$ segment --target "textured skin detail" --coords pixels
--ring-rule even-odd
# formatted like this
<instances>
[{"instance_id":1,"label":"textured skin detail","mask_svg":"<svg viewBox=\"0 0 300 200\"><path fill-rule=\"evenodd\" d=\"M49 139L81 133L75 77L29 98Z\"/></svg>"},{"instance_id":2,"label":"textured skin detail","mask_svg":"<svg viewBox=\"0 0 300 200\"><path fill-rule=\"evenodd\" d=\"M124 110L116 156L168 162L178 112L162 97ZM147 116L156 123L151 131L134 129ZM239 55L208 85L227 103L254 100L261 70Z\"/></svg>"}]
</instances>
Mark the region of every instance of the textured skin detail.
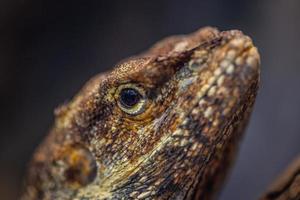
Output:
<instances>
[{"instance_id":1,"label":"textured skin detail","mask_svg":"<svg viewBox=\"0 0 300 200\"><path fill-rule=\"evenodd\" d=\"M212 199L220 188L227 171L234 158L238 142L247 124L256 96L259 79L259 55L250 38L237 31L228 31L220 32L213 28L207 27L188 35L170 37L159 42L143 54L124 60L109 72L98 75L88 82L69 104L62 106L55 111L56 121L48 136L36 151L30 164L22 200L53 199L99 200L104 199ZM142 112L132 115L120 108L118 91L125 85L131 85L144 91L146 98Z\"/></svg>"}]
</instances>

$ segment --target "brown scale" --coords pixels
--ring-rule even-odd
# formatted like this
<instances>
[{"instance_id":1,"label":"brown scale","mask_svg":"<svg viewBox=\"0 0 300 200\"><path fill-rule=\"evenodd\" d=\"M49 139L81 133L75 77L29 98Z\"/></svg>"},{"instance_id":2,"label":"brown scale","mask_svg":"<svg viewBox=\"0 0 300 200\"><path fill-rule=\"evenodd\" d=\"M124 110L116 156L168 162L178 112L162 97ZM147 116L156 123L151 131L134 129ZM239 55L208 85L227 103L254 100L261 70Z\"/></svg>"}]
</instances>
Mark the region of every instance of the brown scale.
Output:
<instances>
[{"instance_id":1,"label":"brown scale","mask_svg":"<svg viewBox=\"0 0 300 200\"><path fill-rule=\"evenodd\" d=\"M29 166L21 199L25 200L56 199L87 199L91 200L112 199L211 199L215 197L222 183L237 150L238 142L246 126L254 103L259 81L259 55L250 38L237 31L220 32L215 28L206 27L188 35L172 36L157 43L145 53L123 60L110 71L94 76L71 101L55 110L56 122L43 143L38 147Z\"/></svg>"}]
</instances>

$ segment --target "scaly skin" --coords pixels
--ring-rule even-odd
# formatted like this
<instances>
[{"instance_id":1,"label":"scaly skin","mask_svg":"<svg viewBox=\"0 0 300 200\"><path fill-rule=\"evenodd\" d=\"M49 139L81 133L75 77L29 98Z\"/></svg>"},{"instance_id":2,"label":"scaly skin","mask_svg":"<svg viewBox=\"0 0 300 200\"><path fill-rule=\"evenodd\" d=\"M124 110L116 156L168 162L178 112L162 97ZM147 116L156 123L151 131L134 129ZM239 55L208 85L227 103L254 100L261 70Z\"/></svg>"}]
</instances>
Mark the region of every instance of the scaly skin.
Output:
<instances>
[{"instance_id":1,"label":"scaly skin","mask_svg":"<svg viewBox=\"0 0 300 200\"><path fill-rule=\"evenodd\" d=\"M145 53L128 59L122 62L111 71L98 75L89 81L74 99L68 104L56 109L56 121L48 136L37 150L30 164L22 200L55 199L99 200L104 199L212 199L217 192L235 155L238 142L248 121L254 103L259 81L259 55L250 38L237 31L220 32L216 29L207 27L189 35L170 37L156 44ZM143 94L142 107L124 108L120 102L120 92L124 88L135 88Z\"/></svg>"}]
</instances>

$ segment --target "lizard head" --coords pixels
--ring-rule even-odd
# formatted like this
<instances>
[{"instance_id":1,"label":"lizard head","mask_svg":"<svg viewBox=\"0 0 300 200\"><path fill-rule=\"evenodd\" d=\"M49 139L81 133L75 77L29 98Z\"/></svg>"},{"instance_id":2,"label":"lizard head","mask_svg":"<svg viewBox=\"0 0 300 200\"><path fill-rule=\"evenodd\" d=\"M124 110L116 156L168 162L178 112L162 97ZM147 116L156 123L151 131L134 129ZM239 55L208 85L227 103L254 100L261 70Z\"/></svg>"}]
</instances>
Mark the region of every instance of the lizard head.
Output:
<instances>
[{"instance_id":1,"label":"lizard head","mask_svg":"<svg viewBox=\"0 0 300 200\"><path fill-rule=\"evenodd\" d=\"M247 122L255 98L259 76L259 56L250 38L237 31L220 32L212 28L205 28L189 35L172 37L159 42L146 52L138 56L126 60L117 65L112 71L101 74L90 80L72 101L56 110L56 124L43 144L38 148L31 165L26 192L28 197L40 199L54 198L91 199L142 199L151 198L175 199L208 198L219 185L234 154L237 141Z\"/></svg>"}]
</instances>

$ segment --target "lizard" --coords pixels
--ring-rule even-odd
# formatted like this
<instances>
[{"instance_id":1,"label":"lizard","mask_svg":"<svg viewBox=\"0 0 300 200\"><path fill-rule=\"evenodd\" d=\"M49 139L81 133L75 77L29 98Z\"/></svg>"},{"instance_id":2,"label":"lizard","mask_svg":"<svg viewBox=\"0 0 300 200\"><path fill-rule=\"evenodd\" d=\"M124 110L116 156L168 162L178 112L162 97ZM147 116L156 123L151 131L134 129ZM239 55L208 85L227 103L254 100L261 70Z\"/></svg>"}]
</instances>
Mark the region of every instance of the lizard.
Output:
<instances>
[{"instance_id":1,"label":"lizard","mask_svg":"<svg viewBox=\"0 0 300 200\"><path fill-rule=\"evenodd\" d=\"M55 122L45 140L39 145L30 162L24 185L24 190L21 195L22 200L72 199L77 200L132 199L215 199L236 156L239 142L248 123L258 90L260 77L260 56L251 39L238 30L221 31L211 27L204 27L190 34L168 37L158 42L145 52L121 61L111 70L97 75L91 79L69 103L59 106L55 111Z\"/></svg>"}]
</instances>

